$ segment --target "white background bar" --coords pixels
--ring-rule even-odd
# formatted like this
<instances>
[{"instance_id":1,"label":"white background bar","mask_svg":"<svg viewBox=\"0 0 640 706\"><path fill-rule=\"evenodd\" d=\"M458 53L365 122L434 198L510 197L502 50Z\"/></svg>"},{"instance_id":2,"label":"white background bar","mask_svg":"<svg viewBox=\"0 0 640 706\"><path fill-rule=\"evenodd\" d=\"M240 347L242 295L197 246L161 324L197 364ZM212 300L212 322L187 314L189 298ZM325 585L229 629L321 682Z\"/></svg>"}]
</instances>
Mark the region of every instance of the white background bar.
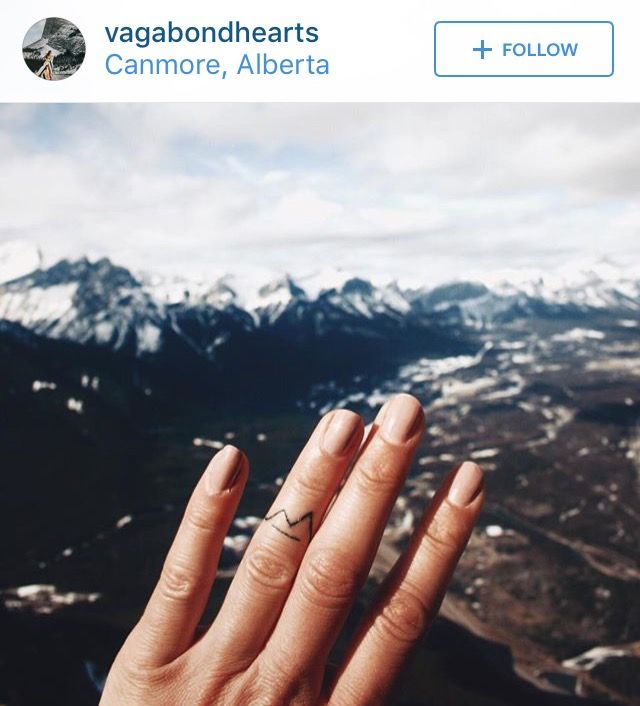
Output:
<instances>
[{"instance_id":1,"label":"white background bar","mask_svg":"<svg viewBox=\"0 0 640 706\"><path fill-rule=\"evenodd\" d=\"M480 101L640 101L640 4L623 0L584 0L538 0L530 2L458 0L454 3L408 0L392 3L375 0L365 3L304 2L289 0L267 3L258 0L197 2L111 0L105 3L82 0L28 0L6 6L0 26L0 99L8 102L33 101ZM607 20L615 24L615 74L609 78L438 78L434 72L434 24L440 20ZM289 26L297 23L318 28L319 41L313 43L263 44L177 43L154 44L146 48L107 40L105 27L167 26L168 21L181 26L218 26L236 20L251 26ZM65 81L46 82L31 74L22 60L21 47L25 31L35 22L53 13L78 24L87 41L87 58L78 73ZM108 55L116 53L127 59L217 59L228 72L225 80L209 75L108 75L105 66ZM260 75L235 73L245 53L255 62L257 54L265 54L276 60L325 59L329 66L329 75L292 74ZM581 64L582 70L601 69L606 60L604 43L601 56L595 49ZM467 58L448 54L442 57L445 69L467 69Z\"/></svg>"}]
</instances>

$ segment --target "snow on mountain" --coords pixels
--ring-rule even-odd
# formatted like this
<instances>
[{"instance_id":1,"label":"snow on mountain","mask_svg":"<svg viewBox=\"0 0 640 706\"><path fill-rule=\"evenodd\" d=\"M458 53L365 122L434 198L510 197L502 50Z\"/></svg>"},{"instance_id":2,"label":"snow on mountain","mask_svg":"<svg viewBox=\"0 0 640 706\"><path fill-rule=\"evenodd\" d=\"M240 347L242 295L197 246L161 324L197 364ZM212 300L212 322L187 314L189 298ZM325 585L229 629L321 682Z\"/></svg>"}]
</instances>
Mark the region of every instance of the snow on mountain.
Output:
<instances>
[{"instance_id":1,"label":"snow on mountain","mask_svg":"<svg viewBox=\"0 0 640 706\"><path fill-rule=\"evenodd\" d=\"M394 283L383 287L376 287L368 281L360 278L353 278L348 280L338 289L330 289L320 293L320 297L324 298L336 307L341 309L354 316L360 316L371 319L377 316L388 316L399 318L409 313L411 307L404 295Z\"/></svg>"},{"instance_id":2,"label":"snow on mountain","mask_svg":"<svg viewBox=\"0 0 640 706\"><path fill-rule=\"evenodd\" d=\"M640 279L608 262L569 273L544 274L529 272L529 278L500 279L490 283L460 281L432 288L404 291L395 283L379 284L338 271L327 276L324 288L318 276L295 280L287 275L258 286L254 278L249 286L235 275L194 281L148 273L136 276L106 259L63 261L43 270L38 249L18 243L0 245L0 273L6 282L0 285L0 319L17 323L40 335L148 355L160 351L170 338L211 359L234 337L247 335L256 329L283 328L302 335L321 335L333 331L378 337L410 325L422 329L433 325L479 329L497 322L532 316L584 315L594 311L609 311L629 321L640 315Z\"/></svg>"},{"instance_id":3,"label":"snow on mountain","mask_svg":"<svg viewBox=\"0 0 640 706\"><path fill-rule=\"evenodd\" d=\"M595 260L587 260L566 264L553 271L544 271L533 269L510 269L486 273L478 279L491 291L501 296L510 297L521 295L551 304L574 305L598 309L604 309L622 307L637 310L640 293L640 277L636 267L615 263L606 257Z\"/></svg>"},{"instance_id":4,"label":"snow on mountain","mask_svg":"<svg viewBox=\"0 0 640 706\"><path fill-rule=\"evenodd\" d=\"M461 324L478 328L489 325L493 322L534 315L586 314L597 311L608 311L634 316L640 315L640 279L636 272L604 260L561 268L554 272L543 272L532 270L511 270L487 274L476 282L460 281L433 288L411 292L412 306L424 312L435 312Z\"/></svg>"},{"instance_id":5,"label":"snow on mountain","mask_svg":"<svg viewBox=\"0 0 640 706\"><path fill-rule=\"evenodd\" d=\"M209 288L200 295L200 301L204 304L212 307L218 310L223 310L235 306L240 308L240 304L238 296L235 290L222 279Z\"/></svg>"},{"instance_id":6,"label":"snow on mountain","mask_svg":"<svg viewBox=\"0 0 640 706\"><path fill-rule=\"evenodd\" d=\"M281 278L266 284L258 290L258 297L248 303L249 309L255 311L260 322L272 324L285 315L294 318L302 314L305 306L309 301L305 291L294 282L292 278L287 275Z\"/></svg>"},{"instance_id":7,"label":"snow on mountain","mask_svg":"<svg viewBox=\"0 0 640 706\"><path fill-rule=\"evenodd\" d=\"M640 292L640 282L631 280L619 279L609 281L601 279L591 272L585 274L582 278L572 281L565 281L546 277L524 283L519 287L512 284L503 284L494 290L504 296L524 295L531 299L536 299L552 304L581 306L595 309L624 308L636 309Z\"/></svg>"},{"instance_id":8,"label":"snow on mountain","mask_svg":"<svg viewBox=\"0 0 640 706\"><path fill-rule=\"evenodd\" d=\"M91 262L85 258L74 262L62 261L47 269L39 269L0 286L0 318L18 323L40 335L109 347L115 350L131 349L139 354L154 352L160 347L165 319L163 308L148 296L137 281L126 269L115 266L107 259Z\"/></svg>"},{"instance_id":9,"label":"snow on mountain","mask_svg":"<svg viewBox=\"0 0 640 706\"><path fill-rule=\"evenodd\" d=\"M197 301L207 297L215 290L216 285L212 286L210 281L203 278L191 279L178 275L166 276L152 272L138 272L135 277L150 298L162 305L174 305Z\"/></svg>"},{"instance_id":10,"label":"snow on mountain","mask_svg":"<svg viewBox=\"0 0 640 706\"><path fill-rule=\"evenodd\" d=\"M355 275L342 269L325 267L299 277L298 282L310 298L315 300L322 292L334 290L340 290L348 280L353 279Z\"/></svg>"},{"instance_id":11,"label":"snow on mountain","mask_svg":"<svg viewBox=\"0 0 640 706\"><path fill-rule=\"evenodd\" d=\"M74 299L78 286L75 282L44 287L35 286L22 289L7 287L0 299L0 318L17 323L36 330L41 327L46 327L40 332L49 333L46 329L49 325L75 316Z\"/></svg>"}]
</instances>

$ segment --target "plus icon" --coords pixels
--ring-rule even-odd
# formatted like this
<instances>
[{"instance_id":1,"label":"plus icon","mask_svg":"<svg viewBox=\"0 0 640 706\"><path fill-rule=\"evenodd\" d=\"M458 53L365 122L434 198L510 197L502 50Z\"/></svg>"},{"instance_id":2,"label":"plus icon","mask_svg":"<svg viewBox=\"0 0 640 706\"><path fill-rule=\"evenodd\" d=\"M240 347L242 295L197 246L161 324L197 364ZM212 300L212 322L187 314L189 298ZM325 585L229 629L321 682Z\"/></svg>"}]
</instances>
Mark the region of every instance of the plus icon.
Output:
<instances>
[{"instance_id":1,"label":"plus icon","mask_svg":"<svg viewBox=\"0 0 640 706\"><path fill-rule=\"evenodd\" d=\"M482 39L479 47L473 48L474 53L475 52L479 52L481 55L481 59L484 60L486 51L487 52L491 52L493 48L485 46L485 42L484 39Z\"/></svg>"}]
</instances>

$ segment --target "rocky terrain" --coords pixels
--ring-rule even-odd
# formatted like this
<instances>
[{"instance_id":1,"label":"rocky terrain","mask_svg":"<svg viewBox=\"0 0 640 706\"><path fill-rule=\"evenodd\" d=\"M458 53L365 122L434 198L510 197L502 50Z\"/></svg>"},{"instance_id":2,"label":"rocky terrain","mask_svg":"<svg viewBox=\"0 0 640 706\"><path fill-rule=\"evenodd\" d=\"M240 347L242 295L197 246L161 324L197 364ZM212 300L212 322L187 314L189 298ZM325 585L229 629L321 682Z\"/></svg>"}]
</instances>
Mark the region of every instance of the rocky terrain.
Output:
<instances>
[{"instance_id":1,"label":"rocky terrain","mask_svg":"<svg viewBox=\"0 0 640 706\"><path fill-rule=\"evenodd\" d=\"M474 282L411 290L345 277L322 289L285 277L246 293L230 277L210 283L192 283L133 273L106 260L62 262L46 269L16 249L0 261L8 274L0 288L0 375L2 475L0 553L3 641L0 651L0 703L39 703L30 674L68 673L77 698L63 703L91 703L114 650L144 603L190 488L210 454L230 439L248 450L255 474L226 545L213 611L252 533L319 413L335 405L349 405L371 421L379 404L398 389L412 392L424 401L429 431L390 523L372 575L370 591L403 546L443 474L461 458L474 458L487 472L488 503L444 605L443 617L416 657L415 678L395 695L398 703L424 703L427 692L436 703L513 704L638 703L640 659L640 284L606 263L571 282L539 279L495 285Z\"/></svg>"},{"instance_id":2,"label":"rocky terrain","mask_svg":"<svg viewBox=\"0 0 640 706\"><path fill-rule=\"evenodd\" d=\"M433 379L429 360L406 368L388 388L401 387L433 400L426 407L430 431L407 493L399 502L387 539L394 546L402 545L419 513L424 496L432 494L440 478L458 458L473 458L487 470L488 504L458 572L443 613L480 635L509 645L520 673L543 687L631 702L640 694L639 589L640 514L638 500L640 461L640 360L637 331L612 320L602 320L588 330L539 321L501 332L501 338L470 364ZM374 399L385 394L386 386L373 391Z\"/></svg>"}]
</instances>

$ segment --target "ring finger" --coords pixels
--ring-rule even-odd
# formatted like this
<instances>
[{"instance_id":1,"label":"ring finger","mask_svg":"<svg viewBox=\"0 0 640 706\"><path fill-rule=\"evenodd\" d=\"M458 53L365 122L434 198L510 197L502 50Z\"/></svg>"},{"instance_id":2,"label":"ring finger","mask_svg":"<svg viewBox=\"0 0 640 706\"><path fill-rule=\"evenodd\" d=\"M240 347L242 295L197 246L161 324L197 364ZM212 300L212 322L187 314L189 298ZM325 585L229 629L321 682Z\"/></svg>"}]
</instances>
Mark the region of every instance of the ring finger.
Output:
<instances>
[{"instance_id":1,"label":"ring finger","mask_svg":"<svg viewBox=\"0 0 640 706\"><path fill-rule=\"evenodd\" d=\"M363 433L362 419L356 414L346 410L338 410L327 415L321 420L293 467L275 501L254 536L239 566L224 603L212 626L197 647L216 656L215 669L221 673L237 671L252 662L260 651L272 630L286 600L305 552L361 441Z\"/></svg>"}]
</instances>

